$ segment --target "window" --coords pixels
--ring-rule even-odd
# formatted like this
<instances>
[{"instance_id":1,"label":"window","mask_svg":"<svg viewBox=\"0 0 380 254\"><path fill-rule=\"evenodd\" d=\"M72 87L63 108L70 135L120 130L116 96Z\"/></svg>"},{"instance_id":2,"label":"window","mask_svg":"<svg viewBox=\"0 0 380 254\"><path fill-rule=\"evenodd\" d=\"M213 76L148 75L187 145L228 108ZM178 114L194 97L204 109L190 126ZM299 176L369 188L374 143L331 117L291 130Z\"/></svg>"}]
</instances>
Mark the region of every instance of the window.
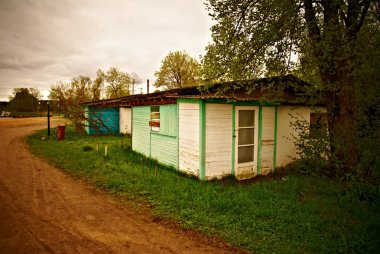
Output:
<instances>
[{"instance_id":1,"label":"window","mask_svg":"<svg viewBox=\"0 0 380 254\"><path fill-rule=\"evenodd\" d=\"M320 138L326 136L327 132L327 113L311 113L310 116L310 128L309 135L310 133L310 138Z\"/></svg>"},{"instance_id":2,"label":"window","mask_svg":"<svg viewBox=\"0 0 380 254\"><path fill-rule=\"evenodd\" d=\"M149 125L151 126L151 130L156 132L160 131L160 107L158 106L151 106L150 120Z\"/></svg>"},{"instance_id":3,"label":"window","mask_svg":"<svg viewBox=\"0 0 380 254\"><path fill-rule=\"evenodd\" d=\"M177 136L177 127L178 123L177 114L177 105L162 105L160 106L151 106L151 112L149 125L151 126L151 131L160 134L170 136Z\"/></svg>"},{"instance_id":4,"label":"window","mask_svg":"<svg viewBox=\"0 0 380 254\"><path fill-rule=\"evenodd\" d=\"M255 110L239 110L238 113L238 163L254 162L254 150L255 146L254 141L255 125Z\"/></svg>"}]
</instances>

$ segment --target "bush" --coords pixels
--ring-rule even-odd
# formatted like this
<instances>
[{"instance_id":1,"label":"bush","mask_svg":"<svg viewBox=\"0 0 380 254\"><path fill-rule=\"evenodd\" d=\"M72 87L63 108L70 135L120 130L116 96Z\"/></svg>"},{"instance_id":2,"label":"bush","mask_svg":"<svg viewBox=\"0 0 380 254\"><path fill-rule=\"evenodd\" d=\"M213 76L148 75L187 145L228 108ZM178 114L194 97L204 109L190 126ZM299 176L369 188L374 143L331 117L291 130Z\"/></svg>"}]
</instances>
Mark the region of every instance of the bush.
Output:
<instances>
[{"instance_id":1,"label":"bush","mask_svg":"<svg viewBox=\"0 0 380 254\"><path fill-rule=\"evenodd\" d=\"M291 135L291 138L295 145L297 149L297 157L292 159L298 160L296 164L299 171L303 173L310 174L328 174L328 160L330 155L329 151L328 134L327 130L324 130L320 125L319 127L315 126L314 127L313 135L310 135L310 129L314 126L310 127L310 122L306 119L299 113L291 114L290 115L292 119L291 123L291 127L296 131L297 135Z\"/></svg>"}]
</instances>

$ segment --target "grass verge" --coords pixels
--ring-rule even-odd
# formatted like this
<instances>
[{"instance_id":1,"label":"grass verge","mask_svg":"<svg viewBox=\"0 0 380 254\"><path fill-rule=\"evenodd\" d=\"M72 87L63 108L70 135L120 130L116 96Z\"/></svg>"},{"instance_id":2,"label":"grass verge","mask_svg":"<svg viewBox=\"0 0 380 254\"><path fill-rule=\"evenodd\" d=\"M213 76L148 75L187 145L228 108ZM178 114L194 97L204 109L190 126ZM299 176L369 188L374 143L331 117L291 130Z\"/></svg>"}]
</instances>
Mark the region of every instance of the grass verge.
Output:
<instances>
[{"instance_id":1,"label":"grass verge","mask_svg":"<svg viewBox=\"0 0 380 254\"><path fill-rule=\"evenodd\" d=\"M155 214L162 218L173 220L185 228L198 230L204 234L219 237L236 246L259 253L377 253L380 248L380 206L378 189L363 196L367 192L352 186L346 186L333 180L293 174L283 177L262 178L254 182L240 183L233 180L203 182L183 176L173 169L165 167L130 150L130 139L122 136L111 136L93 137L77 135L70 127L66 129L66 139L59 142L53 138L41 140L46 131L39 132L29 137L27 141L32 151L70 174L85 180L98 187L103 188L112 193L125 196L131 199L142 199L151 203ZM104 157L104 148L107 144L109 157ZM99 143L99 152L95 149Z\"/></svg>"}]
</instances>

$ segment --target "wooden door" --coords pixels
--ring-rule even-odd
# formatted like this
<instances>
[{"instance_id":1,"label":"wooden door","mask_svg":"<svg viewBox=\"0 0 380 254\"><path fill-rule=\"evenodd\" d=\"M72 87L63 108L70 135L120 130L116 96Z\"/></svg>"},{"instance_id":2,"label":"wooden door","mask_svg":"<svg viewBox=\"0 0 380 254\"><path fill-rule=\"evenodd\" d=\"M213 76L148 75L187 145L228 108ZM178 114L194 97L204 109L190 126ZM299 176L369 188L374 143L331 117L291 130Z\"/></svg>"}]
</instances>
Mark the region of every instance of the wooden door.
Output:
<instances>
[{"instance_id":1,"label":"wooden door","mask_svg":"<svg viewBox=\"0 0 380 254\"><path fill-rule=\"evenodd\" d=\"M240 178L248 178L257 175L257 145L258 141L257 137L258 131L257 125L258 119L258 107L248 106L236 106L235 118L235 162L236 175Z\"/></svg>"}]
</instances>

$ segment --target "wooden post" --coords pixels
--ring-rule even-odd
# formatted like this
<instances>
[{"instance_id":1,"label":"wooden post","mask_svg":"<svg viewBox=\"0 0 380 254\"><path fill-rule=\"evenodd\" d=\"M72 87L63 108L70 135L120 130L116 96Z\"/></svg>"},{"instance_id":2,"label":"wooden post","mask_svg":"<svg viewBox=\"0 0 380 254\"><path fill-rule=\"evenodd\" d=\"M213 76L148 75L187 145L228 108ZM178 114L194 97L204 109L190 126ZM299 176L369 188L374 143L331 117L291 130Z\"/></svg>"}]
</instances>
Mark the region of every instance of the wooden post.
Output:
<instances>
[{"instance_id":1,"label":"wooden post","mask_svg":"<svg viewBox=\"0 0 380 254\"><path fill-rule=\"evenodd\" d=\"M109 146L105 145L105 157L109 156L108 155L108 147Z\"/></svg>"},{"instance_id":2,"label":"wooden post","mask_svg":"<svg viewBox=\"0 0 380 254\"><path fill-rule=\"evenodd\" d=\"M48 136L50 136L50 101L47 101L47 113L48 127Z\"/></svg>"},{"instance_id":3,"label":"wooden post","mask_svg":"<svg viewBox=\"0 0 380 254\"><path fill-rule=\"evenodd\" d=\"M97 143L96 146L96 151L99 151L99 143Z\"/></svg>"},{"instance_id":4,"label":"wooden post","mask_svg":"<svg viewBox=\"0 0 380 254\"><path fill-rule=\"evenodd\" d=\"M147 79L147 94L149 94L149 79Z\"/></svg>"}]
</instances>

